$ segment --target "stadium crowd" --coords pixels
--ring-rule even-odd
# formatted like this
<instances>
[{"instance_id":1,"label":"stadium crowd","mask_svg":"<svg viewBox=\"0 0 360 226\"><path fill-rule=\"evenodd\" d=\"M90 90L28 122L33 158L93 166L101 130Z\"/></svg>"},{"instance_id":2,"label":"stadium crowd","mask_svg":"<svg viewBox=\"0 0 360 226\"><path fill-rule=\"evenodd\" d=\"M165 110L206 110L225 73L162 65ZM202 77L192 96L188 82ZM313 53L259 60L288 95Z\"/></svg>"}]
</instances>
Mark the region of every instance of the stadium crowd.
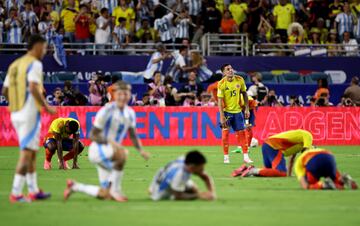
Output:
<instances>
[{"instance_id":1,"label":"stadium crowd","mask_svg":"<svg viewBox=\"0 0 360 226\"><path fill-rule=\"evenodd\" d=\"M0 42L14 44L26 42L29 35L38 32L46 37L50 43L54 34L62 35L65 42L108 44L113 43L115 48L126 48L129 43L155 43L159 41L166 43L180 43L184 40L199 44L201 36L205 33L246 33L252 43L327 44L343 43L348 54L354 54L354 49L360 38L360 1L356 0L350 2L337 0L210 0L95 0L0 0Z\"/></svg>"}]
</instances>

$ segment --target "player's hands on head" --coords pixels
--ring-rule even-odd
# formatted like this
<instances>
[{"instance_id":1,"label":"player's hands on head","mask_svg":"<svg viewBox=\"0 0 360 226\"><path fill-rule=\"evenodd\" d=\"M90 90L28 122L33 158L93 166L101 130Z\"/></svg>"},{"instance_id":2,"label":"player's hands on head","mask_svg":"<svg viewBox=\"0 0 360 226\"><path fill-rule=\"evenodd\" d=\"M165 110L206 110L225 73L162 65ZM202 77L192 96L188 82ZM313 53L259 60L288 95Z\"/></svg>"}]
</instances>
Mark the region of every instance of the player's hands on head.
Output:
<instances>
[{"instance_id":1,"label":"player's hands on head","mask_svg":"<svg viewBox=\"0 0 360 226\"><path fill-rule=\"evenodd\" d=\"M48 105L45 105L45 108L46 112L50 113L51 114L56 114L57 112L56 108L52 106Z\"/></svg>"}]
</instances>

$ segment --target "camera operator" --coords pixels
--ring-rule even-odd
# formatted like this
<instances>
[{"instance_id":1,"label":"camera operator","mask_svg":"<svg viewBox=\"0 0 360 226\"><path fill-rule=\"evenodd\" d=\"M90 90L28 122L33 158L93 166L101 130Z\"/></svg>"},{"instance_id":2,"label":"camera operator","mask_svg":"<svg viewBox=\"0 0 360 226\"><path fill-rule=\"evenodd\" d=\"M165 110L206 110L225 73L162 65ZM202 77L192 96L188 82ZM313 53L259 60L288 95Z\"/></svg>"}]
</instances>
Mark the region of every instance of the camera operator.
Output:
<instances>
[{"instance_id":1,"label":"camera operator","mask_svg":"<svg viewBox=\"0 0 360 226\"><path fill-rule=\"evenodd\" d=\"M89 82L89 93L90 93L89 97L89 101L91 105L96 106L101 106L105 105L108 101L107 96L107 91L106 87L107 83L106 82L106 77L101 73L103 72L97 72L97 73Z\"/></svg>"},{"instance_id":2,"label":"camera operator","mask_svg":"<svg viewBox=\"0 0 360 226\"><path fill-rule=\"evenodd\" d=\"M348 107L353 107L357 105L352 101L352 99L351 98L345 95L344 94L341 98L341 102L337 105L339 106Z\"/></svg>"},{"instance_id":3,"label":"camera operator","mask_svg":"<svg viewBox=\"0 0 360 226\"><path fill-rule=\"evenodd\" d=\"M284 105L278 100L274 89L270 89L272 90L269 90L268 95L264 97L263 101L261 101L261 105L266 106L276 107L280 107Z\"/></svg>"},{"instance_id":4,"label":"camera operator","mask_svg":"<svg viewBox=\"0 0 360 226\"><path fill-rule=\"evenodd\" d=\"M290 95L289 101L289 105L287 106L292 107L301 107L303 106L298 97L298 96L292 95L291 97Z\"/></svg>"},{"instance_id":5,"label":"camera operator","mask_svg":"<svg viewBox=\"0 0 360 226\"><path fill-rule=\"evenodd\" d=\"M315 103L315 106L322 107L333 106L333 104L329 102L328 94L326 93L321 93L319 99L318 97Z\"/></svg>"},{"instance_id":6,"label":"camera operator","mask_svg":"<svg viewBox=\"0 0 360 226\"><path fill-rule=\"evenodd\" d=\"M53 92L53 99L50 104L50 105L55 106L62 106L64 101L64 95L60 87L57 87Z\"/></svg>"}]
</instances>

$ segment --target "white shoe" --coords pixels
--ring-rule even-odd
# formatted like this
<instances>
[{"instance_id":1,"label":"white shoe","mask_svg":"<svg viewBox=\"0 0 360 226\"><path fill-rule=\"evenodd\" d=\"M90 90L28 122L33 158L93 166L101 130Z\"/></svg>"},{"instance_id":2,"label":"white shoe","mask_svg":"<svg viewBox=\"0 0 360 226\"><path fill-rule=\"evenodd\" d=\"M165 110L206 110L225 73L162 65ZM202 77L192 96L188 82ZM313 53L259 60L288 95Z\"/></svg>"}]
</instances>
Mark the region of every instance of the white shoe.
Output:
<instances>
[{"instance_id":1,"label":"white shoe","mask_svg":"<svg viewBox=\"0 0 360 226\"><path fill-rule=\"evenodd\" d=\"M253 161L247 156L246 158L244 155L244 163L253 163Z\"/></svg>"},{"instance_id":2,"label":"white shoe","mask_svg":"<svg viewBox=\"0 0 360 226\"><path fill-rule=\"evenodd\" d=\"M229 156L228 155L224 155L224 164L229 164L230 162Z\"/></svg>"}]
</instances>

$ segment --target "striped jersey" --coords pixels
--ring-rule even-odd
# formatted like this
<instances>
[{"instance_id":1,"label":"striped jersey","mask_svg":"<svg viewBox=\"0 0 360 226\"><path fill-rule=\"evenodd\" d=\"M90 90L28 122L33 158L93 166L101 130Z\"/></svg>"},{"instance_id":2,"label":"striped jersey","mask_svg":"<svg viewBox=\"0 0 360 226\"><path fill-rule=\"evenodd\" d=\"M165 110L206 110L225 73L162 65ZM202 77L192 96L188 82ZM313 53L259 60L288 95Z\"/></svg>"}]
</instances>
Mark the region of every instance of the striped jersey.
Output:
<instances>
[{"instance_id":1,"label":"striped jersey","mask_svg":"<svg viewBox=\"0 0 360 226\"><path fill-rule=\"evenodd\" d=\"M102 134L105 139L109 139L121 144L127 133L130 128L136 128L136 118L135 111L130 107L125 105L124 109L120 109L115 102L112 102L107 104L98 111L95 118L93 125L94 126L99 129L102 130Z\"/></svg>"},{"instance_id":2,"label":"striped jersey","mask_svg":"<svg viewBox=\"0 0 360 226\"><path fill-rule=\"evenodd\" d=\"M14 19L10 18L8 18L5 22L5 24L9 25L11 27L8 29L7 36L7 42L11 44L18 44L22 43L22 31L20 22Z\"/></svg>"},{"instance_id":3,"label":"striped jersey","mask_svg":"<svg viewBox=\"0 0 360 226\"><path fill-rule=\"evenodd\" d=\"M178 52L180 51L175 51L173 54L173 58L168 69L168 70L167 74L172 77L175 82L179 82L180 78L182 78L184 74L182 70L179 68L186 66L185 58Z\"/></svg>"},{"instance_id":4,"label":"striped jersey","mask_svg":"<svg viewBox=\"0 0 360 226\"><path fill-rule=\"evenodd\" d=\"M353 21L352 14L341 13L336 16L335 20L338 24L338 33L341 37L342 36L344 32L353 32Z\"/></svg>"},{"instance_id":5,"label":"striped jersey","mask_svg":"<svg viewBox=\"0 0 360 226\"><path fill-rule=\"evenodd\" d=\"M113 11L118 5L118 0L98 0L98 5L99 5L98 9L107 8L109 12L110 16L111 15Z\"/></svg>"},{"instance_id":6,"label":"striped jersey","mask_svg":"<svg viewBox=\"0 0 360 226\"><path fill-rule=\"evenodd\" d=\"M202 1L200 0L184 0L184 3L187 5L188 9L189 15L194 16L196 16L200 14L202 6Z\"/></svg>"},{"instance_id":7,"label":"striped jersey","mask_svg":"<svg viewBox=\"0 0 360 226\"><path fill-rule=\"evenodd\" d=\"M3 43L3 36L4 28L4 24L1 20L0 23L0 43Z\"/></svg>"},{"instance_id":8,"label":"striped jersey","mask_svg":"<svg viewBox=\"0 0 360 226\"><path fill-rule=\"evenodd\" d=\"M30 11L23 11L22 13L21 11L20 17L23 22L23 27L32 34L36 31L36 24L38 21L38 19L35 13L36 12Z\"/></svg>"},{"instance_id":9,"label":"striped jersey","mask_svg":"<svg viewBox=\"0 0 360 226\"><path fill-rule=\"evenodd\" d=\"M161 18L156 19L154 22L154 29L158 31L160 36L161 41L168 41L172 39L171 31L172 25L171 20L172 20L174 16L173 13L169 13Z\"/></svg>"},{"instance_id":10,"label":"striped jersey","mask_svg":"<svg viewBox=\"0 0 360 226\"><path fill-rule=\"evenodd\" d=\"M119 39L120 43L117 44L120 44L125 43L126 39L126 36L130 35L129 34L129 33L125 27L116 26L114 29L114 31L113 31Z\"/></svg>"},{"instance_id":11,"label":"striped jersey","mask_svg":"<svg viewBox=\"0 0 360 226\"><path fill-rule=\"evenodd\" d=\"M186 18L185 19L181 19L178 23L176 27L176 32L175 37L178 38L189 38L189 27L190 19Z\"/></svg>"},{"instance_id":12,"label":"striped jersey","mask_svg":"<svg viewBox=\"0 0 360 226\"><path fill-rule=\"evenodd\" d=\"M152 61L156 59L158 59L162 56L160 52L154 52L151 57L144 72L144 78L149 79L151 79L152 78L155 71L161 71L163 66L163 60L162 60L157 63L153 63Z\"/></svg>"},{"instance_id":13,"label":"striped jersey","mask_svg":"<svg viewBox=\"0 0 360 226\"><path fill-rule=\"evenodd\" d=\"M51 43L52 38L54 34L54 29L52 27L52 22L50 21L41 21L38 25L38 30L41 35L46 39L49 44Z\"/></svg>"}]
</instances>

